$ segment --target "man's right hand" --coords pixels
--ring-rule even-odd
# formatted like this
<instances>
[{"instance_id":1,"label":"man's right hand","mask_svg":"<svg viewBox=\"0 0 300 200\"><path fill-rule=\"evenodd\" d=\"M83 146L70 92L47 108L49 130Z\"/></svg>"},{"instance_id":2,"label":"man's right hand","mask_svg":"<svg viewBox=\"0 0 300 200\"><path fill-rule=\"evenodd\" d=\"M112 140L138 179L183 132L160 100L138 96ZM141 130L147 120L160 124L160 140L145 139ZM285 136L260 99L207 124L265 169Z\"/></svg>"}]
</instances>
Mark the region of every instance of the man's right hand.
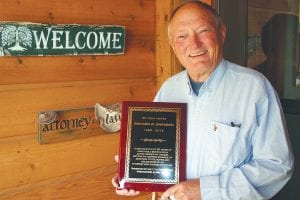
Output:
<instances>
[{"instance_id":1,"label":"man's right hand","mask_svg":"<svg viewBox=\"0 0 300 200\"><path fill-rule=\"evenodd\" d=\"M139 194L141 192L133 190L121 189L117 188L119 187L118 177L117 179L118 175L117 173L112 179L112 183L113 187L115 187L116 194L120 195L129 196L134 196ZM114 155L116 156L114 157L116 162L118 163L119 157L118 155Z\"/></svg>"}]
</instances>

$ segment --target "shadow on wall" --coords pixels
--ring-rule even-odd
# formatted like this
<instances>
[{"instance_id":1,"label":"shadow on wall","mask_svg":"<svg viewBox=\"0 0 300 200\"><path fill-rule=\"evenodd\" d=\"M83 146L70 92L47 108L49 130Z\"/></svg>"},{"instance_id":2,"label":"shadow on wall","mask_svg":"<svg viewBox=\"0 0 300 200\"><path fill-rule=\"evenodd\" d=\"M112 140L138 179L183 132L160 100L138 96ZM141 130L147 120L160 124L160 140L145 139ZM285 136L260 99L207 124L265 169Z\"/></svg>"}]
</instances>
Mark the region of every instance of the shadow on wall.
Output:
<instances>
[{"instance_id":1,"label":"shadow on wall","mask_svg":"<svg viewBox=\"0 0 300 200\"><path fill-rule=\"evenodd\" d=\"M255 69L263 73L269 80L278 93L281 98L284 94L284 73L288 71L288 68L292 67L296 73L298 65L299 56L297 51L298 37L298 16L291 14L280 13L273 16L263 27L261 33L261 43L262 49L266 57L266 60L256 66Z\"/></svg>"}]
</instances>

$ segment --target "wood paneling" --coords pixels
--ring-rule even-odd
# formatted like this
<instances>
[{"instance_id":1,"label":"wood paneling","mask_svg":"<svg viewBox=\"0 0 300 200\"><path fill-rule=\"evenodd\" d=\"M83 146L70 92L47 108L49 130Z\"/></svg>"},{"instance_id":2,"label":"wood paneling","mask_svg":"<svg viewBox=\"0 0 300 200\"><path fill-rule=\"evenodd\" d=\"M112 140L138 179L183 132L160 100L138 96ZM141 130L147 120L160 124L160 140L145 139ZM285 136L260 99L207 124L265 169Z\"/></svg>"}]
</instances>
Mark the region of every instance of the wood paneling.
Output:
<instances>
[{"instance_id":1,"label":"wood paneling","mask_svg":"<svg viewBox=\"0 0 300 200\"><path fill-rule=\"evenodd\" d=\"M69 82L46 84L4 85L0 87L0 96L5 97L0 100L1 113L2 117L0 129L0 138L17 135L32 134L37 132L37 119L38 111L50 110L67 109L85 107L92 107L98 102L105 104L121 102L123 100L140 100L151 101L155 92L155 81L151 77L150 79L118 80L112 80L76 82Z\"/></svg>"},{"instance_id":2,"label":"wood paneling","mask_svg":"<svg viewBox=\"0 0 300 200\"><path fill-rule=\"evenodd\" d=\"M33 21L43 23L84 24L118 24L128 26L135 27L134 34L152 34L144 31L150 28L154 28L154 2L151 0L132 0L128 1L124 0L116 0L108 2L103 0L99 1L93 0L65 0L61 1L53 0L49 0L46 2L42 0L14 0L10 1L1 1L0 4L1 20L18 21ZM144 26L146 22L147 26Z\"/></svg>"},{"instance_id":3,"label":"wood paneling","mask_svg":"<svg viewBox=\"0 0 300 200\"><path fill-rule=\"evenodd\" d=\"M156 73L157 81L156 85L158 90L164 81L169 77L180 71L180 65L173 52L169 44L169 41L167 33L167 27L169 19L171 12L180 2L180 0L176 0L172 1L156 1L157 14L156 17L156 44L157 57L156 58Z\"/></svg>"},{"instance_id":4,"label":"wood paneling","mask_svg":"<svg viewBox=\"0 0 300 200\"><path fill-rule=\"evenodd\" d=\"M154 59L154 40L150 41L137 41L133 44L127 45L125 55L107 56L80 56L76 57L68 56L61 56L55 57L51 56L43 57L5 57L0 58L1 65L0 70L1 77L0 84L38 83L46 83L51 82L91 80L122 79L155 77L155 69L153 65Z\"/></svg>"},{"instance_id":5,"label":"wood paneling","mask_svg":"<svg viewBox=\"0 0 300 200\"><path fill-rule=\"evenodd\" d=\"M118 135L112 134L107 134L107 136L102 136L47 145L39 145L34 142L33 136L25 136L14 138L9 138L0 140L0 155L6 154L1 160L0 174L11 174L3 177L0 183L0 199L80 199L135 199L139 200L146 199L150 200L150 193L144 193L135 198L131 197L126 198L117 196L111 184L111 178L116 173L117 169L113 156L118 152ZM10 186L10 188L1 190L1 189ZM105 152L101 156L101 152Z\"/></svg>"},{"instance_id":6,"label":"wood paneling","mask_svg":"<svg viewBox=\"0 0 300 200\"><path fill-rule=\"evenodd\" d=\"M0 140L0 152L2 156L0 174L9 174L9 176L2 176L0 186L1 189L9 187L13 187L36 182L82 171L94 169L100 166L111 168L111 165L116 164L112 156L117 152L118 140L118 135L114 134L107 134L107 135L92 137L86 139L43 145L39 145L36 141L35 135L22 136L5 138ZM111 151L107 152L108 148Z\"/></svg>"},{"instance_id":7,"label":"wood paneling","mask_svg":"<svg viewBox=\"0 0 300 200\"><path fill-rule=\"evenodd\" d=\"M26 21L43 23L66 24L64 23L89 24L111 24L122 25L126 27L126 44L125 55L119 56L98 56L60 57L24 57L0 58L2 65L0 69L1 78L0 84L25 83L32 83L87 80L112 79L139 77L155 77L155 10L153 1L133 1L117 0L109 2L103 1L85 1L81 0L47 1L47 4L43 1L22 0L18 1L0 1L0 21Z\"/></svg>"},{"instance_id":8,"label":"wood paneling","mask_svg":"<svg viewBox=\"0 0 300 200\"><path fill-rule=\"evenodd\" d=\"M39 145L37 138L37 115L39 111L89 107L93 106L97 103L112 104L126 100L132 100L151 101L160 85L164 80L180 70L180 66L176 60L168 44L166 28L167 21L172 9L178 4L180 0L115 0L111 1L81 0L13 0L9 1L0 1L0 21L10 21L58 24L75 24L122 25L126 27L126 35L125 54L116 56L58 56L36 57L0 57L0 164L0 199L123 199L131 199L142 200L151 199L151 193L146 193L133 197L121 197L116 195L111 183L111 179L117 171L117 166L113 158L118 152L119 133L104 133L98 136L50 144Z\"/></svg>"},{"instance_id":9,"label":"wood paneling","mask_svg":"<svg viewBox=\"0 0 300 200\"><path fill-rule=\"evenodd\" d=\"M116 0L112 1L78 0L49 1L21 0L0 1L0 21L10 21L61 24L75 24L122 25L126 27L125 55L111 56L86 56L4 57L0 58L0 112L1 116L0 125L0 199L123 199L116 195L111 184L111 179L117 171L117 166L113 158L118 151L119 133L108 134L103 131L102 135L88 138L43 145L38 144L37 135L37 115L39 111L89 107L93 106L97 103L112 104L126 100L138 100L151 101L155 94L156 75L155 46L155 1L149 0ZM151 194L146 193L137 197L129 197L125 199L150 199Z\"/></svg>"}]
</instances>

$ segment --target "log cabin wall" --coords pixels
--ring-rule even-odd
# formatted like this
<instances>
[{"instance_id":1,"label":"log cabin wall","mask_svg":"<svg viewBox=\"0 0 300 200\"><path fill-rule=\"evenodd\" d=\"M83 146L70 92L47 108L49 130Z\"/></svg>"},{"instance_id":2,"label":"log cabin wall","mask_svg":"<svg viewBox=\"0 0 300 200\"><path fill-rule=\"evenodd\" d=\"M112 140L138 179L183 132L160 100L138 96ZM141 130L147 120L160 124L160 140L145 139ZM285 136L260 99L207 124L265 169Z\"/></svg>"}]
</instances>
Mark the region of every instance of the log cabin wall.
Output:
<instances>
[{"instance_id":1,"label":"log cabin wall","mask_svg":"<svg viewBox=\"0 0 300 200\"><path fill-rule=\"evenodd\" d=\"M116 195L111 185L111 178L116 173L117 167L113 157L118 151L119 133L109 134L105 133L101 135L87 138L49 144L39 145L37 139L37 115L39 111L77 108L94 106L95 103L112 104L126 100L132 100L151 101L160 85L166 78L180 70L168 44L165 26L171 11L179 2L179 0L116 0L110 1L102 0L98 1L92 0L50 0L46 1L38 0L16 0L6 1L0 0L0 21L33 22L47 24L122 25L126 27L125 55L112 56L56 56L0 57L0 112L1 116L0 125L0 199L151 199L151 193L144 193L135 197L120 197Z\"/></svg>"}]
</instances>

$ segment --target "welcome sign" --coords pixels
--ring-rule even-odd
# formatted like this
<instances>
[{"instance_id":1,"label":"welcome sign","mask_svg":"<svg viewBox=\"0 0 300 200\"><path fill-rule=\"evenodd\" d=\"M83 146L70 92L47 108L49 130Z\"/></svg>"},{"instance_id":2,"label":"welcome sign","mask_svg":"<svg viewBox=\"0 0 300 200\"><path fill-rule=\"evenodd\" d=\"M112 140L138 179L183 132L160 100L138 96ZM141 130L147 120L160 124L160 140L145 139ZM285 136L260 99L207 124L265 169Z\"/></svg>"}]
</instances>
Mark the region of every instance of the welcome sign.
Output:
<instances>
[{"instance_id":1,"label":"welcome sign","mask_svg":"<svg viewBox=\"0 0 300 200\"><path fill-rule=\"evenodd\" d=\"M67 25L51 25L31 23L4 22L0 22L0 56L36 56L59 55L113 55L124 54L125 42L125 26L109 25L79 25L75 24Z\"/></svg>"}]
</instances>

